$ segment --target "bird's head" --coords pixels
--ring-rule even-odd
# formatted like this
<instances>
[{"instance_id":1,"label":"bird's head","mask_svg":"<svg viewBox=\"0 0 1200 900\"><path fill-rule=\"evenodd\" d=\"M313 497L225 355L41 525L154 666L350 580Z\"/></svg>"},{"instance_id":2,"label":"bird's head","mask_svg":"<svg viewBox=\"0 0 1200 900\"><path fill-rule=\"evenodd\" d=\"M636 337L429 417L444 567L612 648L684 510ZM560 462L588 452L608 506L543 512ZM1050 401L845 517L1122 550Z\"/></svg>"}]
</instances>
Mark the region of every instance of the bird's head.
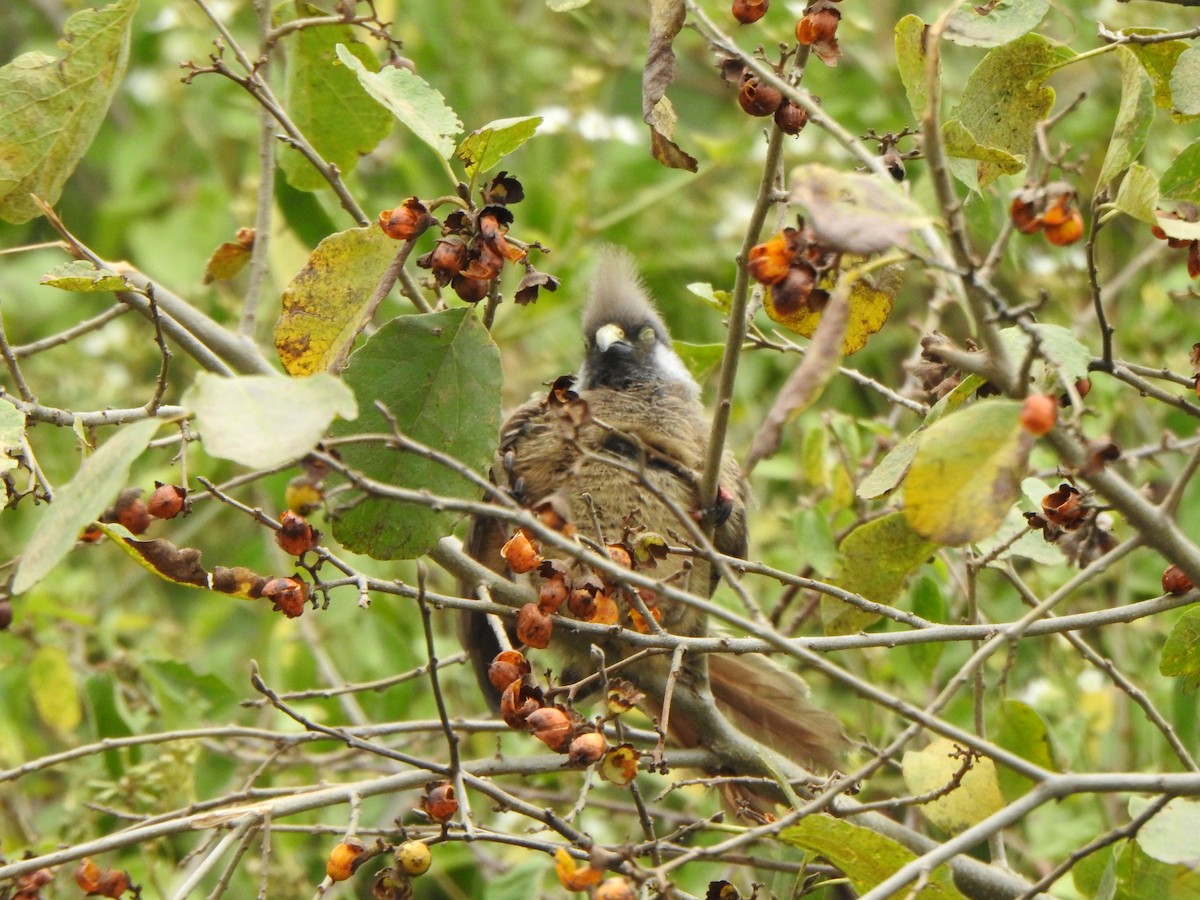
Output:
<instances>
[{"instance_id":1,"label":"bird's head","mask_svg":"<svg viewBox=\"0 0 1200 900\"><path fill-rule=\"evenodd\" d=\"M590 296L583 319L586 350L584 363L579 374L579 386L583 390L600 387L623 390L651 385L675 384L698 396L699 388L672 348L670 336L651 299L630 255L618 248L605 248L598 257Z\"/></svg>"}]
</instances>

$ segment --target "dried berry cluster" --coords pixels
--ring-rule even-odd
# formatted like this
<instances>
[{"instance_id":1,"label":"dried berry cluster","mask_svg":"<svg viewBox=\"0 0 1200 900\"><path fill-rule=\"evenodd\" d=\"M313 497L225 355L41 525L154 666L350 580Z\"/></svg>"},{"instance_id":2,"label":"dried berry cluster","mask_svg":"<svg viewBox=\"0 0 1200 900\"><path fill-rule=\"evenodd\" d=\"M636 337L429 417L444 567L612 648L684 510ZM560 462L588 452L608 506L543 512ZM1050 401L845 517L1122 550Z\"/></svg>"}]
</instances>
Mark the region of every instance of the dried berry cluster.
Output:
<instances>
[{"instance_id":1,"label":"dried berry cluster","mask_svg":"<svg viewBox=\"0 0 1200 900\"><path fill-rule=\"evenodd\" d=\"M392 849L392 865L376 873L371 896L387 900L391 898L411 898L413 894L412 878L425 874L432 865L432 852L425 842L417 840L405 840L394 848L390 848L381 841L370 852L364 842L355 837L347 837L332 849L327 859L326 874L330 881L339 882L349 879L367 861L388 850ZM453 788L444 782L435 782L427 787L427 801L430 793L444 787L449 789L453 809L446 817L447 821L459 805L453 798Z\"/></svg>"},{"instance_id":2,"label":"dried berry cluster","mask_svg":"<svg viewBox=\"0 0 1200 900\"><path fill-rule=\"evenodd\" d=\"M123 490L112 505L101 514L99 521L106 524L119 524L135 536L145 533L154 519L172 519L185 510L187 489L180 486L165 484L155 481L155 490L147 500L142 500L142 489L134 487ZM80 540L86 543L94 543L101 539L102 532L93 526L81 532Z\"/></svg>"},{"instance_id":3,"label":"dried berry cluster","mask_svg":"<svg viewBox=\"0 0 1200 900\"><path fill-rule=\"evenodd\" d=\"M1076 191L1068 182L1056 181L1042 186L1025 187L1014 194L1010 204L1010 217L1015 228L1023 234L1031 234L1042 231L1049 242L1057 246L1069 245L1078 241L1084 233L1084 222L1082 214L1078 208Z\"/></svg>"},{"instance_id":4,"label":"dried berry cluster","mask_svg":"<svg viewBox=\"0 0 1200 900\"><path fill-rule=\"evenodd\" d=\"M1151 232L1157 239L1167 241L1169 247L1177 249L1187 248L1187 270L1190 278L1195 279L1200 278L1200 240L1189 240L1171 237L1159 226L1151 226ZM1174 211L1157 210L1160 218L1175 219L1190 223L1200 222L1200 206L1190 203L1181 203Z\"/></svg>"},{"instance_id":5,"label":"dried berry cluster","mask_svg":"<svg viewBox=\"0 0 1200 900\"><path fill-rule=\"evenodd\" d=\"M814 0L807 5L802 17L796 22L795 35L798 43L809 47L826 65L835 66L841 55L836 36L841 14L837 4L841 0ZM769 8L771 0L733 0L731 11L734 18L741 24L751 24L763 19Z\"/></svg>"},{"instance_id":6,"label":"dried berry cluster","mask_svg":"<svg viewBox=\"0 0 1200 900\"><path fill-rule=\"evenodd\" d=\"M797 312L803 307L817 312L824 307L829 298L829 291L817 286L823 276L836 269L841 255L817 243L814 234L800 220L798 228L786 228L767 241L751 248L747 265L749 273L756 281L771 288L773 305L778 313L785 315Z\"/></svg>"},{"instance_id":7,"label":"dried berry cluster","mask_svg":"<svg viewBox=\"0 0 1200 900\"><path fill-rule=\"evenodd\" d=\"M526 270L514 293L514 301L522 305L536 301L539 289L556 290L559 282L556 277L538 271L528 260L528 248L507 236L515 217L508 207L524 198L523 188L517 179L502 171L482 192L483 206L477 209L456 209L440 223L417 197L411 197L396 209L382 211L379 215L380 228L393 239L413 241L432 226L440 224L442 232L433 250L418 258L417 265L430 270L438 287L450 286L462 301L476 304L488 296L506 263L521 263Z\"/></svg>"},{"instance_id":8,"label":"dried berry cluster","mask_svg":"<svg viewBox=\"0 0 1200 900\"><path fill-rule=\"evenodd\" d=\"M1057 490L1043 497L1040 512L1025 512L1025 518L1031 528L1040 528L1046 541L1057 545L1069 560L1081 566L1085 566L1114 548L1117 542L1110 529L1109 517L1092 504L1090 497L1069 483L1062 483Z\"/></svg>"},{"instance_id":9,"label":"dried berry cluster","mask_svg":"<svg viewBox=\"0 0 1200 900\"><path fill-rule=\"evenodd\" d=\"M111 898L121 898L128 890L133 898L140 897L140 888L132 883L128 871L113 869L101 869L90 857L85 857L80 863L75 873L76 884L88 896L95 896Z\"/></svg>"},{"instance_id":10,"label":"dried berry cluster","mask_svg":"<svg viewBox=\"0 0 1200 900\"><path fill-rule=\"evenodd\" d=\"M513 729L527 731L553 751L566 754L571 766L585 766L599 761L608 749L605 737L573 710L554 704L546 704L544 692L533 682L529 660L518 650L502 650L491 662L488 672L489 681L501 694L501 715L506 724Z\"/></svg>"},{"instance_id":11,"label":"dried berry cluster","mask_svg":"<svg viewBox=\"0 0 1200 900\"><path fill-rule=\"evenodd\" d=\"M169 580L254 599L263 598L272 601L273 609L291 618L301 616L310 599L309 586L297 572L291 576L268 578L244 567L214 567L210 576L200 565L200 551L193 548L180 548L165 540L148 540L134 541L127 539L126 543L140 555L150 567ZM156 488L147 501L141 499L142 489L132 487L122 491L113 505L100 516L99 523L119 524L135 536L144 535L154 519L172 519L188 510L187 491L184 487L156 482ZM318 547L321 535L302 515L290 509L280 515L280 527L275 533L276 544L287 554L300 558ZM320 505L320 481L306 474L304 497ZM80 534L80 542L92 544L101 540L105 532L93 524ZM12 607L5 601L0 604L0 631L11 623ZM289 500L295 500L293 488L295 480L288 486Z\"/></svg>"},{"instance_id":12,"label":"dried berry cluster","mask_svg":"<svg viewBox=\"0 0 1200 900\"><path fill-rule=\"evenodd\" d=\"M549 645L553 630L552 616L565 606L571 616L582 621L605 625L615 625L621 623L622 611L616 600L627 589L617 584L606 573L596 570L574 575L567 561L543 558L537 538L524 529L519 529L501 549L501 554L514 574L535 573L540 576L539 597L537 603L528 603L517 612L517 637L528 646L542 650ZM661 621L661 613L657 606L657 595L651 590L639 587L633 590L639 602L628 605L626 625L639 632L648 633L651 629L640 607L657 621ZM633 569L633 560L629 546L623 543L613 543L604 548L611 560L622 568ZM543 522L568 534L571 528L550 505L544 505L537 511ZM638 543L646 552L641 555L647 565L653 565L655 546L652 540L642 540Z\"/></svg>"},{"instance_id":13,"label":"dried berry cluster","mask_svg":"<svg viewBox=\"0 0 1200 900\"><path fill-rule=\"evenodd\" d=\"M773 116L777 127L786 134L798 135L808 122L808 114L806 110L785 98L779 89L761 80L759 76L744 66L740 61L726 58L721 60L719 64L724 79L738 87L738 101L743 111L752 116L759 117Z\"/></svg>"}]
</instances>

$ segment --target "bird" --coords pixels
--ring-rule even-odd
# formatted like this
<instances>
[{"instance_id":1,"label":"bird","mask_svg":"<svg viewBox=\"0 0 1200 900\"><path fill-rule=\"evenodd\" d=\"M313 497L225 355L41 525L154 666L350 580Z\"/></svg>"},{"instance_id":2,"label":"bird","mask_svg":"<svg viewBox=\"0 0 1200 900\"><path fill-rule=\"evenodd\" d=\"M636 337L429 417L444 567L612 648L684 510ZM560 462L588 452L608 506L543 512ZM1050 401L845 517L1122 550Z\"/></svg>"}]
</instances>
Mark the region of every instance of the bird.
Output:
<instances>
[{"instance_id":1,"label":"bird","mask_svg":"<svg viewBox=\"0 0 1200 900\"><path fill-rule=\"evenodd\" d=\"M746 510L748 490L733 454L726 452L720 466L718 497L711 502L699 494L711 426L697 383L674 350L670 335L630 254L616 247L599 250L582 321L585 344L584 358L573 380L562 379L515 410L501 426L492 479L526 508L555 510L571 532L600 549L643 534L672 544L670 538L695 532L686 521L713 524L712 545L723 555L745 558L748 547ZM711 699L736 728L800 764L813 768L834 769L846 741L838 718L806 701L806 683L761 654L686 654L674 690L689 689ZM696 638L708 634L707 613L673 598L625 589L619 606L620 624L630 628L640 611L652 613L664 631ZM562 657L557 681L568 684L596 671L595 644L609 666L634 651L618 637L596 641L556 628L551 647ZM644 574L707 599L718 585L719 572L701 555L668 554ZM469 555L496 574L515 577L501 550L514 533L501 519L478 514L471 522L464 545ZM498 697L487 676L488 664L500 649L496 633L483 615L468 612L460 619L460 638L471 656L481 687L495 706ZM620 675L639 691L651 716L661 713L672 663L668 652L620 668ZM682 746L703 746L706 729L677 714L668 720L667 731ZM472 596L473 584L463 584L464 596Z\"/></svg>"}]
</instances>

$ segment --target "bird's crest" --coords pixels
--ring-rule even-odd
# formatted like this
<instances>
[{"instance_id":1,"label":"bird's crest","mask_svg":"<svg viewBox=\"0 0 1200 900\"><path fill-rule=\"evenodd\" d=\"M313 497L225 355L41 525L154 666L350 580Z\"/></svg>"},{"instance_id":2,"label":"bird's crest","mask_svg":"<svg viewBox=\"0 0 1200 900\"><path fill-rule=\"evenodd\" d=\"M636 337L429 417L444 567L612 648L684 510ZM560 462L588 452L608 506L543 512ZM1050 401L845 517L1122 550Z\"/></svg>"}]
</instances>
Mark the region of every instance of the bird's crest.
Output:
<instances>
[{"instance_id":1,"label":"bird's crest","mask_svg":"<svg viewBox=\"0 0 1200 900\"><path fill-rule=\"evenodd\" d=\"M621 247L605 246L598 252L591 284L591 291L583 318L583 327L585 335L593 335L597 329L609 323L639 323L650 322L665 341L669 339L665 326L658 314L632 255Z\"/></svg>"}]
</instances>

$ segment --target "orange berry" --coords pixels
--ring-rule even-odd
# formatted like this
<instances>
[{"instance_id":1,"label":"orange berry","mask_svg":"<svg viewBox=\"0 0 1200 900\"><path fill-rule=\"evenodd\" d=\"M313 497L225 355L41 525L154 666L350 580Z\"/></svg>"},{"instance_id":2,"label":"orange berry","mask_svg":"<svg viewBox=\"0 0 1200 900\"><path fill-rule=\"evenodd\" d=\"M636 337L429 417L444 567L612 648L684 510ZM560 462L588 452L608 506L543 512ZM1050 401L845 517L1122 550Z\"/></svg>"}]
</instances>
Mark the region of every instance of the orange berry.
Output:
<instances>
[{"instance_id":1,"label":"orange berry","mask_svg":"<svg viewBox=\"0 0 1200 900\"><path fill-rule=\"evenodd\" d=\"M319 544L320 533L313 528L306 518L290 510L286 510L279 516L280 527L275 533L275 539L278 546L290 555L298 557L315 548Z\"/></svg>"},{"instance_id":2,"label":"orange berry","mask_svg":"<svg viewBox=\"0 0 1200 900\"><path fill-rule=\"evenodd\" d=\"M536 738L556 752L565 752L570 742L573 731L573 724L570 717L562 709L555 707L542 707L529 715L526 719L527 726Z\"/></svg>"},{"instance_id":3,"label":"orange berry","mask_svg":"<svg viewBox=\"0 0 1200 900\"><path fill-rule=\"evenodd\" d=\"M422 808L431 819L440 823L444 823L450 820L458 810L459 806L453 785L448 782L432 782L426 785L426 793L422 800Z\"/></svg>"},{"instance_id":4,"label":"orange berry","mask_svg":"<svg viewBox=\"0 0 1200 900\"><path fill-rule=\"evenodd\" d=\"M262 587L261 596L272 601L274 611L281 611L289 618L295 618L301 616L308 600L308 586L306 582L293 577L279 577L269 581Z\"/></svg>"},{"instance_id":5,"label":"orange berry","mask_svg":"<svg viewBox=\"0 0 1200 900\"><path fill-rule=\"evenodd\" d=\"M1057 417L1057 402L1055 398L1041 394L1028 396L1023 402L1019 417L1021 425L1029 432L1035 436L1041 436L1047 433L1054 427Z\"/></svg>"},{"instance_id":6,"label":"orange berry","mask_svg":"<svg viewBox=\"0 0 1200 900\"><path fill-rule=\"evenodd\" d=\"M569 765L582 766L590 765L601 759L606 751L607 746L604 736L597 732L587 732L577 736L570 742L567 752Z\"/></svg>"},{"instance_id":7,"label":"orange berry","mask_svg":"<svg viewBox=\"0 0 1200 900\"><path fill-rule=\"evenodd\" d=\"M1045 235L1048 241L1057 246L1065 246L1076 242L1084 235L1084 222L1082 214L1078 209L1071 209L1068 217L1059 224L1045 224L1044 229Z\"/></svg>"},{"instance_id":8,"label":"orange berry","mask_svg":"<svg viewBox=\"0 0 1200 900\"><path fill-rule=\"evenodd\" d=\"M518 611L516 633L519 640L530 647L544 649L549 645L553 630L553 622L549 615L542 610L534 603L527 603Z\"/></svg>"},{"instance_id":9,"label":"orange berry","mask_svg":"<svg viewBox=\"0 0 1200 900\"><path fill-rule=\"evenodd\" d=\"M488 674L489 681L497 691L503 692L514 682L519 680L531 671L530 663L521 652L513 650L504 650L497 654L489 665Z\"/></svg>"},{"instance_id":10,"label":"orange berry","mask_svg":"<svg viewBox=\"0 0 1200 900\"><path fill-rule=\"evenodd\" d=\"M358 858L365 852L366 848L362 841L354 838L350 838L336 845L331 851L327 860L326 874L332 881L337 882L347 880L354 872Z\"/></svg>"},{"instance_id":11,"label":"orange berry","mask_svg":"<svg viewBox=\"0 0 1200 900\"><path fill-rule=\"evenodd\" d=\"M535 542L523 531L518 531L512 538L503 545L500 552L511 570L516 574L523 574L531 571L539 566L543 559Z\"/></svg>"}]
</instances>

